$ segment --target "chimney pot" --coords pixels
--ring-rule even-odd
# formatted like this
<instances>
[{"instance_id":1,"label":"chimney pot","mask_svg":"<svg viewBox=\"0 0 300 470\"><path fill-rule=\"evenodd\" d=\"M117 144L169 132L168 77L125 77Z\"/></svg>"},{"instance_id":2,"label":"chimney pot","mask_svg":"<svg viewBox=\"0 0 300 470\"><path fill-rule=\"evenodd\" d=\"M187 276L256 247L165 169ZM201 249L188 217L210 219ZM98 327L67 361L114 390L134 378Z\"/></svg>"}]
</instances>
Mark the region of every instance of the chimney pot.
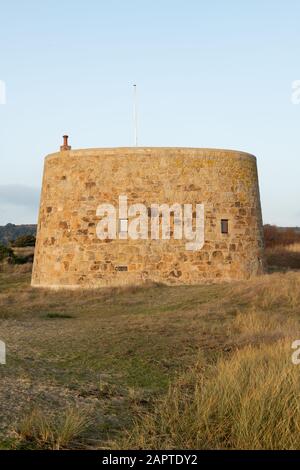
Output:
<instances>
[{"instance_id":1,"label":"chimney pot","mask_svg":"<svg viewBox=\"0 0 300 470\"><path fill-rule=\"evenodd\" d=\"M68 135L64 135L63 138L63 144L60 148L61 151L66 151L71 150L71 146L68 145Z\"/></svg>"}]
</instances>

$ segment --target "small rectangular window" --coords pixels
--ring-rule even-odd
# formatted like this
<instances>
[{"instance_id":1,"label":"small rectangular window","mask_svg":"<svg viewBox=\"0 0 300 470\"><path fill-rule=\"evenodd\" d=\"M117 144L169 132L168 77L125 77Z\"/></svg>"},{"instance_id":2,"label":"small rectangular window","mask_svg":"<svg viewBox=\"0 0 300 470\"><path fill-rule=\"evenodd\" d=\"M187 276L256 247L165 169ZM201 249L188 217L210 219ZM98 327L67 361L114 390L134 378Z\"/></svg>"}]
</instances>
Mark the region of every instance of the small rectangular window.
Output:
<instances>
[{"instance_id":1,"label":"small rectangular window","mask_svg":"<svg viewBox=\"0 0 300 470\"><path fill-rule=\"evenodd\" d=\"M229 232L229 220L227 219L222 219L221 222L221 233L224 234L228 234Z\"/></svg>"},{"instance_id":2,"label":"small rectangular window","mask_svg":"<svg viewBox=\"0 0 300 470\"><path fill-rule=\"evenodd\" d=\"M128 219L119 219L119 232L122 233L127 233L128 229Z\"/></svg>"}]
</instances>

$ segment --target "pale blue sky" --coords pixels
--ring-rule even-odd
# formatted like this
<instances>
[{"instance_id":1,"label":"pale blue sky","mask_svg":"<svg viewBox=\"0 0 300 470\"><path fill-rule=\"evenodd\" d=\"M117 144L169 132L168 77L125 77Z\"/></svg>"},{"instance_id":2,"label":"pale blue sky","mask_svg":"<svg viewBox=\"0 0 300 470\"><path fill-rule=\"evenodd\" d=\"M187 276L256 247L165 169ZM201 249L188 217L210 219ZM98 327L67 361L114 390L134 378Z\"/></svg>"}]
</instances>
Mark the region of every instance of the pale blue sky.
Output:
<instances>
[{"instance_id":1,"label":"pale blue sky","mask_svg":"<svg viewBox=\"0 0 300 470\"><path fill-rule=\"evenodd\" d=\"M53 0L45 2L34 0L2 0L0 4L0 80L6 81L7 105L0 105L0 223L35 223L44 156L60 148L62 134L68 133L73 148L127 146L133 145L132 104L132 83L138 83L139 107L139 145L144 146L173 146L216 147L245 150L257 155L259 170L264 222L282 225L300 225L300 106L291 104L292 82L300 78L300 0L255 0L244 2L237 0L108 0Z\"/></svg>"}]
</instances>

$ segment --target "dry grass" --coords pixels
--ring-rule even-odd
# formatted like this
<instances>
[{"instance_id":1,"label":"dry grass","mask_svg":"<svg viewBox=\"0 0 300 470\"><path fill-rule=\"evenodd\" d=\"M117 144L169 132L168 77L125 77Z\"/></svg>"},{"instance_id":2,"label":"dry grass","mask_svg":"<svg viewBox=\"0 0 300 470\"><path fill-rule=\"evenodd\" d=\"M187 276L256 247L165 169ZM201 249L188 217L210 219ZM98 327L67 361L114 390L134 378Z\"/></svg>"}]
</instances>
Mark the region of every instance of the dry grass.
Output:
<instances>
[{"instance_id":1,"label":"dry grass","mask_svg":"<svg viewBox=\"0 0 300 470\"><path fill-rule=\"evenodd\" d=\"M18 439L18 447L31 447L35 448L57 450L66 448L71 446L74 441L81 437L88 427L90 423L89 417L75 408L70 408L58 416L47 417L41 410L36 409L22 419L16 431Z\"/></svg>"},{"instance_id":2,"label":"dry grass","mask_svg":"<svg viewBox=\"0 0 300 470\"><path fill-rule=\"evenodd\" d=\"M289 251L293 252L300 253L300 243L293 243L295 244L291 244L286 246L286 250Z\"/></svg>"},{"instance_id":3,"label":"dry grass","mask_svg":"<svg viewBox=\"0 0 300 470\"><path fill-rule=\"evenodd\" d=\"M0 273L4 273L4 274L12 276L16 276L20 274L29 273L31 274L32 268L32 263L26 263L18 265L11 264L7 263L4 263L0 264Z\"/></svg>"},{"instance_id":4,"label":"dry grass","mask_svg":"<svg viewBox=\"0 0 300 470\"><path fill-rule=\"evenodd\" d=\"M18 256L24 256L33 255L34 253L34 247L12 247L14 253Z\"/></svg>"},{"instance_id":5,"label":"dry grass","mask_svg":"<svg viewBox=\"0 0 300 470\"><path fill-rule=\"evenodd\" d=\"M272 341L282 338L288 337L292 337L299 328L299 320L292 318L287 318L285 322L282 322L282 316L274 314L272 315L267 315L263 312L257 311L250 308L248 312L239 312L229 328L229 335L236 336L238 335L241 343L248 342L253 344L258 343Z\"/></svg>"},{"instance_id":6,"label":"dry grass","mask_svg":"<svg viewBox=\"0 0 300 470\"><path fill-rule=\"evenodd\" d=\"M230 293L228 293L227 301L231 302L235 305L246 305L265 310L282 309L292 311L300 306L300 272L288 272L286 273L276 273L269 275L261 276L251 280L250 282L244 282L233 284Z\"/></svg>"},{"instance_id":7,"label":"dry grass","mask_svg":"<svg viewBox=\"0 0 300 470\"><path fill-rule=\"evenodd\" d=\"M300 449L300 377L299 370L291 363L291 341L281 341L273 345L263 345L257 348L247 347L234 353L229 360L221 359L214 365L206 366L204 360L187 372L183 377L170 387L168 394L156 404L154 412L145 414L133 430L123 442L121 448L166 449Z\"/></svg>"},{"instance_id":8,"label":"dry grass","mask_svg":"<svg viewBox=\"0 0 300 470\"><path fill-rule=\"evenodd\" d=\"M263 276L247 282L237 283L229 287L223 303L224 312L232 311L233 315L232 320L224 325L224 332L231 343L231 348L224 348L230 353L223 353L211 361L202 355L201 360L171 385L166 396L160 398L154 403L152 411L142 413L134 428L121 443L114 444L117 448L174 449L300 449L300 371L292 362L292 342L300 337L300 273L289 272ZM229 315L225 312L224 319Z\"/></svg>"},{"instance_id":9,"label":"dry grass","mask_svg":"<svg viewBox=\"0 0 300 470\"><path fill-rule=\"evenodd\" d=\"M13 429L18 429L18 438L22 448L78 448L85 428L89 447L146 448L300 448L297 434L300 421L298 395L300 370L291 364L291 343L300 336L300 271L278 272L247 281L230 284L170 287L159 285L113 289L66 291L53 291L30 288L30 273L20 272L17 266L0 274L0 316L1 338L9 345L7 366L0 368L1 389L0 394L0 448ZM93 422L89 428L85 426L85 411L93 406ZM29 402L34 402L40 411L28 412ZM23 416L27 416L16 425L11 418ZM142 418L134 424L137 412Z\"/></svg>"},{"instance_id":10,"label":"dry grass","mask_svg":"<svg viewBox=\"0 0 300 470\"><path fill-rule=\"evenodd\" d=\"M300 270L300 244L298 243L282 246L276 246L272 248L266 248L266 257L267 263L271 272L280 270L285 271L292 269L295 270Z\"/></svg>"}]
</instances>

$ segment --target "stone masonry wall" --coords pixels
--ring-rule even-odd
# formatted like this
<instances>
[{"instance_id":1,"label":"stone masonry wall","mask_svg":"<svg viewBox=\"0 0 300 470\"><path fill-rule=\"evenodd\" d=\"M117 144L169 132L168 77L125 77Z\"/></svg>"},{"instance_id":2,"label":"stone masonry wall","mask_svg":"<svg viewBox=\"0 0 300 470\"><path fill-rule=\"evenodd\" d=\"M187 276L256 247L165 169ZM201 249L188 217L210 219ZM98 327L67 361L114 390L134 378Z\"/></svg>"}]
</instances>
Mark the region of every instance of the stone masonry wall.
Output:
<instances>
[{"instance_id":1,"label":"stone masonry wall","mask_svg":"<svg viewBox=\"0 0 300 470\"><path fill-rule=\"evenodd\" d=\"M142 283L146 280L171 284L192 284L243 279L260 274L263 270L263 249L262 222L256 160L254 156L241 152L205 149L171 148L116 148L61 151L46 157L41 198L37 241L32 279L32 286L49 287L88 287L111 286ZM153 203L165 204L204 203L205 213L205 246L199 251L186 251L185 246L186 240L99 240L96 235L96 226L100 219L95 215L98 204L107 202L118 206L118 197L123 194L128 195L128 204L143 203L148 207ZM229 234L221 234L221 219L229 219Z\"/></svg>"}]
</instances>

